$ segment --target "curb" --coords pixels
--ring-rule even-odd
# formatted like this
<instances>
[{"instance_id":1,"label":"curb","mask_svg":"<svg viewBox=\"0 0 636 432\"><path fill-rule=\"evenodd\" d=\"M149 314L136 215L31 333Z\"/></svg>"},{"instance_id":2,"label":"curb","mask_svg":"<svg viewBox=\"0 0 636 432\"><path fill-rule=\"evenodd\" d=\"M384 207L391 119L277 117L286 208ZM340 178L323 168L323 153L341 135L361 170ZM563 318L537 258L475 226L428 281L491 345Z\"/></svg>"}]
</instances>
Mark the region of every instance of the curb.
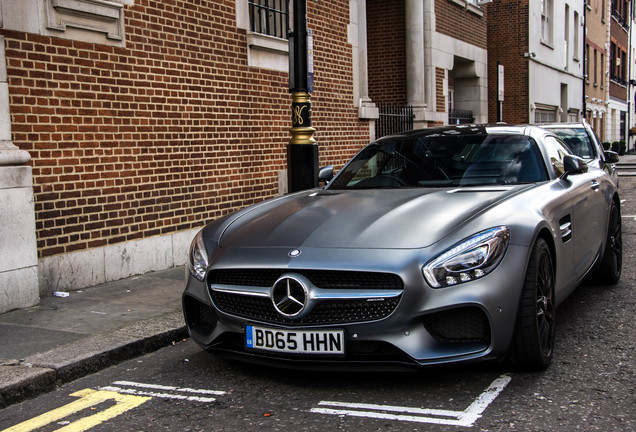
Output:
<instances>
[{"instance_id":1,"label":"curb","mask_svg":"<svg viewBox=\"0 0 636 432\"><path fill-rule=\"evenodd\" d=\"M160 349L188 336L181 312L175 312L135 323L108 333L88 337L21 360L13 360L0 365L0 408L52 391L59 385L99 371L116 364Z\"/></svg>"}]
</instances>

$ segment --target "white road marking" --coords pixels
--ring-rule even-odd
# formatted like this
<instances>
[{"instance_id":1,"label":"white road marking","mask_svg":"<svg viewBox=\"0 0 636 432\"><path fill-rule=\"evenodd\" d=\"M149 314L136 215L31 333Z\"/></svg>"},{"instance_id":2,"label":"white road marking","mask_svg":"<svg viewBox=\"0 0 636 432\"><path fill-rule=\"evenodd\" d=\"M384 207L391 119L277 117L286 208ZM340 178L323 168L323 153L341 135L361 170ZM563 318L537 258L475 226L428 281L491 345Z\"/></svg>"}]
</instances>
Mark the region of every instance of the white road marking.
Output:
<instances>
[{"instance_id":1,"label":"white road marking","mask_svg":"<svg viewBox=\"0 0 636 432\"><path fill-rule=\"evenodd\" d=\"M104 391L108 391L115 392L121 394L126 394L140 396L158 397L160 398L173 399L184 400L208 403L213 402L217 399L213 398L196 396L187 396L178 394L162 393L143 391L134 389L130 389L112 386L106 386L104 387L100 387L100 390Z\"/></svg>"},{"instance_id":2,"label":"white road marking","mask_svg":"<svg viewBox=\"0 0 636 432\"><path fill-rule=\"evenodd\" d=\"M175 391L189 393L206 394L217 395L224 395L228 393L224 391L199 389L185 388L152 384L139 383L126 381L116 381L112 384L121 385L134 387L147 388L161 390Z\"/></svg>"},{"instance_id":3,"label":"white road marking","mask_svg":"<svg viewBox=\"0 0 636 432\"><path fill-rule=\"evenodd\" d=\"M632 219L636 220L636 215L622 215L622 218L634 218Z\"/></svg>"},{"instance_id":4,"label":"white road marking","mask_svg":"<svg viewBox=\"0 0 636 432\"><path fill-rule=\"evenodd\" d=\"M329 401L320 401L319 406L328 406L333 408L312 408L311 412L322 414L372 418L377 419L403 421L470 427L479 419L484 411L496 398L512 379L508 376L503 375L493 381L487 389L464 411L459 411L383 405Z\"/></svg>"},{"instance_id":5,"label":"white road marking","mask_svg":"<svg viewBox=\"0 0 636 432\"><path fill-rule=\"evenodd\" d=\"M209 395L216 396L224 395L228 392L223 391L202 389L182 388L178 387L153 384L131 382L129 381L115 381L112 386L101 387L100 390L116 392L122 394L138 395L182 400L194 401L208 403L217 400Z\"/></svg>"}]
</instances>

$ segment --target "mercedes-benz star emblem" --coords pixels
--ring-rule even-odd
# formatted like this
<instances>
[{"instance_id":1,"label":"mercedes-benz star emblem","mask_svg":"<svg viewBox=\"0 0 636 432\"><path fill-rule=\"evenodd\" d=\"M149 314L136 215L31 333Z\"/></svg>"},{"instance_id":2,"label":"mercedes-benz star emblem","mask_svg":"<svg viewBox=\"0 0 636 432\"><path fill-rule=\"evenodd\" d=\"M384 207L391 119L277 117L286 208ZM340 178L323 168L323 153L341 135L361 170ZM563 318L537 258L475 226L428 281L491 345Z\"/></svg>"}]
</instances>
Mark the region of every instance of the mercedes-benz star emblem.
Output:
<instances>
[{"instance_id":1,"label":"mercedes-benz star emblem","mask_svg":"<svg viewBox=\"0 0 636 432\"><path fill-rule=\"evenodd\" d=\"M304 310L307 305L308 297L308 290L302 280L293 276L286 275L279 278L272 287L272 292L271 296L273 304L277 311L282 315L289 318L298 316Z\"/></svg>"}]
</instances>

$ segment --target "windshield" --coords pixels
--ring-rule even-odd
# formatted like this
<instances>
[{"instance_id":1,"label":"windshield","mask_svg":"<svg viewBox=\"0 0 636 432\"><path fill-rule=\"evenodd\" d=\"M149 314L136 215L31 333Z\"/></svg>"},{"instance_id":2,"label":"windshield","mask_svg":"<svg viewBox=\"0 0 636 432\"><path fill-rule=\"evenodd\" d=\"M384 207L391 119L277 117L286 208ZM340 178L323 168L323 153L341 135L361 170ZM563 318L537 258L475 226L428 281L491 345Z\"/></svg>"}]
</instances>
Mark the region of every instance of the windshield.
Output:
<instances>
[{"instance_id":1,"label":"windshield","mask_svg":"<svg viewBox=\"0 0 636 432\"><path fill-rule=\"evenodd\" d=\"M550 128L549 130L559 136L573 153L578 156L585 159L592 159L596 157L596 153L588 135L584 128Z\"/></svg>"},{"instance_id":2,"label":"windshield","mask_svg":"<svg viewBox=\"0 0 636 432\"><path fill-rule=\"evenodd\" d=\"M390 138L380 140L363 149L342 171L329 185L329 189L362 189L416 187L440 187L530 183L548 180L548 175L536 142L526 135L490 134L460 135L436 134L429 136Z\"/></svg>"}]
</instances>

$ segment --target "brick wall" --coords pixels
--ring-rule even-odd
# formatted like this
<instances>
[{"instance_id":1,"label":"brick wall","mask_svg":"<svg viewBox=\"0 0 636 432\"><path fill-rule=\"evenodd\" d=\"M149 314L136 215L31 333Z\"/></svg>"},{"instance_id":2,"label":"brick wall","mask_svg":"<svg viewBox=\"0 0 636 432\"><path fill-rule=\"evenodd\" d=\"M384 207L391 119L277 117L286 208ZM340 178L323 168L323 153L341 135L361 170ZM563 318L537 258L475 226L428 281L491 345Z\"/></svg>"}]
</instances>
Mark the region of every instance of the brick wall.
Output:
<instances>
[{"instance_id":1,"label":"brick wall","mask_svg":"<svg viewBox=\"0 0 636 432\"><path fill-rule=\"evenodd\" d=\"M352 48L348 40L349 0L329 0L331 1L307 2L308 10L308 27L314 29L314 70L315 90L312 96L312 124L317 130L314 136L320 147L320 166L332 164L339 168L358 151L371 140L369 133L369 122L358 120L358 108L353 106L353 81ZM285 113L284 122L285 146L290 137L288 130L291 125L290 114ZM291 96L284 98L286 111L290 111ZM285 76L285 89L289 86Z\"/></svg>"},{"instance_id":2,"label":"brick wall","mask_svg":"<svg viewBox=\"0 0 636 432\"><path fill-rule=\"evenodd\" d=\"M437 112L446 112L446 96L444 90L444 81L446 72L443 68L435 67L436 77L436 108Z\"/></svg>"},{"instance_id":3,"label":"brick wall","mask_svg":"<svg viewBox=\"0 0 636 432\"><path fill-rule=\"evenodd\" d=\"M629 37L628 30L620 25L616 19L612 17L610 27L611 36L610 37L611 43L615 45L620 56L625 52L625 57L629 62ZM623 101L627 101L627 86L620 82L614 80L610 80L610 85L609 89L610 97ZM626 82L629 78L629 69L627 65L624 65L624 69L625 73L623 79ZM610 71L614 68L610 61ZM614 74L620 75L615 69ZM611 71L609 76L613 75Z\"/></svg>"},{"instance_id":4,"label":"brick wall","mask_svg":"<svg viewBox=\"0 0 636 432\"><path fill-rule=\"evenodd\" d=\"M403 0L367 0L367 33L368 55L368 75L369 95L374 102L393 103L406 103L406 72L405 19L405 6Z\"/></svg>"},{"instance_id":5,"label":"brick wall","mask_svg":"<svg viewBox=\"0 0 636 432\"><path fill-rule=\"evenodd\" d=\"M40 257L76 251L193 228L229 212L277 194L279 170L286 168L286 151L291 124L287 74L248 67L245 32L236 27L234 1L162 1L136 0L134 7L126 7L126 48L119 48L3 30L5 38L14 143L32 155L38 251ZM308 4L308 23L314 30L315 92L313 96L313 120L322 164L334 163L337 167L369 140L368 123L359 121L352 100L351 46L347 42L348 0L327 0Z\"/></svg>"},{"instance_id":6,"label":"brick wall","mask_svg":"<svg viewBox=\"0 0 636 432\"><path fill-rule=\"evenodd\" d=\"M487 33L485 23L486 18L469 11L465 8L450 0L435 0L436 31L440 33L485 49L487 45Z\"/></svg>"},{"instance_id":7,"label":"brick wall","mask_svg":"<svg viewBox=\"0 0 636 432\"><path fill-rule=\"evenodd\" d=\"M607 99L606 92L609 79L605 74L607 68L609 52L605 47L607 40L608 27L611 17L608 21L609 11L609 2L595 2L586 12L585 22L586 26L586 43L589 47L589 56L586 60L587 64L584 73L588 75L585 81L585 93L590 101L593 98L604 100ZM596 53L596 65L593 59ZM603 62L601 62L601 54L603 57ZM603 9L603 3L605 3L605 7Z\"/></svg>"},{"instance_id":8,"label":"brick wall","mask_svg":"<svg viewBox=\"0 0 636 432\"><path fill-rule=\"evenodd\" d=\"M505 91L502 111L503 115L502 120L509 123L529 123L529 68L528 60L521 54L528 51L528 12L528 0L508 0L506 1L495 1L485 6L488 18L488 117L490 122L495 122L497 118L497 61L501 62L504 67L504 75Z\"/></svg>"}]
</instances>

